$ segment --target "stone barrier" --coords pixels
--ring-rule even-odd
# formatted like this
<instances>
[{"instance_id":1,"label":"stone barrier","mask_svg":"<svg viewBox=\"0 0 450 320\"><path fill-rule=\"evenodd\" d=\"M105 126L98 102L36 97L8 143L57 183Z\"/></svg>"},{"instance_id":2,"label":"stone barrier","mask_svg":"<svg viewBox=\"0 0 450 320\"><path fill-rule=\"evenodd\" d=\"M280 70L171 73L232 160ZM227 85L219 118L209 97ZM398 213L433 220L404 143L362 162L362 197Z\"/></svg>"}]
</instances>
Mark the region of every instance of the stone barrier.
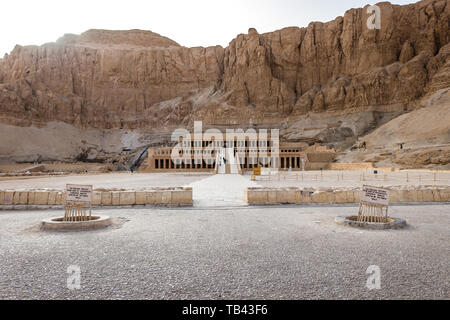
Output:
<instances>
[{"instance_id":1,"label":"stone barrier","mask_svg":"<svg viewBox=\"0 0 450 320\"><path fill-rule=\"evenodd\" d=\"M361 198L361 190L356 189L344 190L346 189L328 190L319 189L281 188L247 188L245 191L245 199L247 203L251 205L294 204L348 204L359 203ZM401 203L408 203L415 202L419 203L436 202L450 202L450 188L428 187L418 189L404 189L386 188L390 190L390 204Z\"/></svg>"},{"instance_id":2,"label":"stone barrier","mask_svg":"<svg viewBox=\"0 0 450 320\"><path fill-rule=\"evenodd\" d=\"M94 190L92 196L92 207L109 206L123 206L148 205L174 207L193 206L193 201L192 197L193 195L192 188L169 188L165 189L157 189L138 191L133 191L127 190L123 191L109 190ZM0 190L0 210L5 209L13 209L17 208L24 209L43 209L63 206L65 202L65 191L51 190L16 191L4 190Z\"/></svg>"},{"instance_id":3,"label":"stone barrier","mask_svg":"<svg viewBox=\"0 0 450 320\"><path fill-rule=\"evenodd\" d=\"M371 162L365 162L361 163L330 163L329 166L329 170L363 170L374 169L373 163Z\"/></svg>"}]
</instances>

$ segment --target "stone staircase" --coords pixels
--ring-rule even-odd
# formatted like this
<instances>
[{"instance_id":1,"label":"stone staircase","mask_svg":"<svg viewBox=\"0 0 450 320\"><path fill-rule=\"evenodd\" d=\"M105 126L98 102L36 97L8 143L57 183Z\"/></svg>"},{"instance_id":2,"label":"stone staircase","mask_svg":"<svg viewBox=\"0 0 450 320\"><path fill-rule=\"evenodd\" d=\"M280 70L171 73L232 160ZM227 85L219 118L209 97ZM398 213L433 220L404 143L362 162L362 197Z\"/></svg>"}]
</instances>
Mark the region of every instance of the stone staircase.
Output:
<instances>
[{"instance_id":1,"label":"stone staircase","mask_svg":"<svg viewBox=\"0 0 450 320\"><path fill-rule=\"evenodd\" d=\"M216 174L242 174L242 172L238 157L234 156L234 148L221 148L217 155L216 160Z\"/></svg>"}]
</instances>

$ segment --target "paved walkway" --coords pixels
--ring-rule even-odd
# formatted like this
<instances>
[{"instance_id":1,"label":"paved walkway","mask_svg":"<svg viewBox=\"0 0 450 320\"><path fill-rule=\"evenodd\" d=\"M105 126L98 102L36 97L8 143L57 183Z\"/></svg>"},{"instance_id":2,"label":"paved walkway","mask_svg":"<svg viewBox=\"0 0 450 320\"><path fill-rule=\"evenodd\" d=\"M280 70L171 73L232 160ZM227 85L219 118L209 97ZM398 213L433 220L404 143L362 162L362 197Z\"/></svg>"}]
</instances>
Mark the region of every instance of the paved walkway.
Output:
<instances>
[{"instance_id":1,"label":"paved walkway","mask_svg":"<svg viewBox=\"0 0 450 320\"><path fill-rule=\"evenodd\" d=\"M236 206L245 206L248 204L244 200L244 190L248 187L260 187L257 183L251 181L246 177L236 174L227 175L217 174L218 175L211 176L205 179L191 183L187 186L193 188L193 194L194 206L201 207L213 207Z\"/></svg>"}]
</instances>

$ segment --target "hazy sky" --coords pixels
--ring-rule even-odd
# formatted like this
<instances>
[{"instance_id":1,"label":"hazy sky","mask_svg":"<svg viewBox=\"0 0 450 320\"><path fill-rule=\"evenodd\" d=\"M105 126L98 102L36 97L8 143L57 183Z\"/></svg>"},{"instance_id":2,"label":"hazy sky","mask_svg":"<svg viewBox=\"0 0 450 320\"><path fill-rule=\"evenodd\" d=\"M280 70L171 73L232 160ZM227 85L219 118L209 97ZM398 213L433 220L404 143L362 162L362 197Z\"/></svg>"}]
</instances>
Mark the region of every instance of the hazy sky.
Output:
<instances>
[{"instance_id":1,"label":"hazy sky","mask_svg":"<svg viewBox=\"0 0 450 320\"><path fill-rule=\"evenodd\" d=\"M218 45L226 46L238 33L246 33L249 27L254 27L261 33L275 30L289 26L307 26L310 21L328 21L344 14L347 9L361 7L367 4L376 4L358 0L191 0L79 0L12 0L2 2L0 25L0 57L6 52L10 52L15 44L26 45L40 45L47 42L53 42L66 33L78 34L92 28L117 30L136 29L150 30L170 38L185 46L203 46ZM412 3L417 1L395 0L391 3L400 4Z\"/></svg>"}]
</instances>

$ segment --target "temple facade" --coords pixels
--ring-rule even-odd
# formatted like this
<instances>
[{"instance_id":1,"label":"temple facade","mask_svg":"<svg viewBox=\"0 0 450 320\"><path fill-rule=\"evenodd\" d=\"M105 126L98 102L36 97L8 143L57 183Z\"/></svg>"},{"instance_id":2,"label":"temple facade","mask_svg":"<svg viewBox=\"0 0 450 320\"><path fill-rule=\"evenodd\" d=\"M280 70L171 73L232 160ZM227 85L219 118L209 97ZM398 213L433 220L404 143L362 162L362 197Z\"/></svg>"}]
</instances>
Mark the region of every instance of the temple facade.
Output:
<instances>
[{"instance_id":1,"label":"temple facade","mask_svg":"<svg viewBox=\"0 0 450 320\"><path fill-rule=\"evenodd\" d=\"M271 142L270 137L264 140L226 141L180 141L177 146L163 146L149 149L147 159L139 171L148 172L169 172L173 171L202 172L217 172L219 163L222 161L235 163L239 168L239 172L250 171L257 167L266 168L272 168L284 171L290 170L294 171L327 169L330 163L334 160L336 155L335 151L325 146L317 145L310 146L306 143L300 142ZM224 152L231 149L233 152Z\"/></svg>"}]
</instances>

